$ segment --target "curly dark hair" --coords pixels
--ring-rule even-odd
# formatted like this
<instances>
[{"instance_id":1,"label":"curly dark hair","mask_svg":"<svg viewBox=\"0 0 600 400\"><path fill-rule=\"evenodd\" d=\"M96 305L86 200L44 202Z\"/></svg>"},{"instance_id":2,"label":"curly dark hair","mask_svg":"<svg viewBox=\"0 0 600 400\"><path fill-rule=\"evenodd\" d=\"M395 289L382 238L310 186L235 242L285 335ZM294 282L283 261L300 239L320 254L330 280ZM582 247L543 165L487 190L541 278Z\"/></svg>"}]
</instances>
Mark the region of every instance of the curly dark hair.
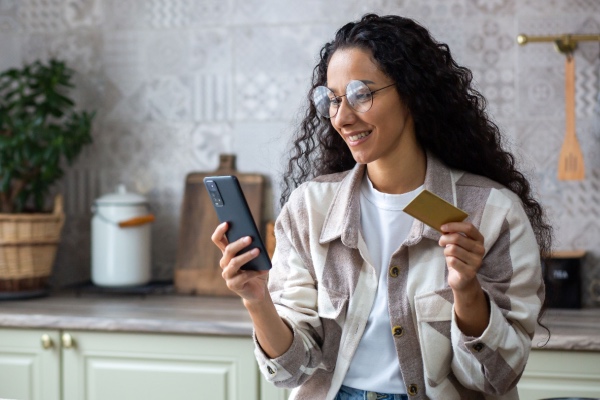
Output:
<instances>
[{"instance_id":1,"label":"curly dark hair","mask_svg":"<svg viewBox=\"0 0 600 400\"><path fill-rule=\"evenodd\" d=\"M367 14L360 21L348 23L338 30L333 41L325 44L320 53L320 61L313 71L312 87L308 94L308 107L294 139L292 153L284 177L281 205L285 204L292 190L303 182L320 175L344 171L352 168L356 163L347 145L328 120L320 118L312 101L313 92L317 86L326 85L328 64L335 50L347 48L359 48L370 52L373 60L383 72L393 80L400 96L412 115L417 140L421 147L434 155L447 166L487 177L509 188L519 196L534 230L542 256L550 255L552 239L552 228L546 220L543 209L533 196L530 184L522 173L517 170L514 156L503 148L503 138L497 125L491 121L485 111L486 101L482 95L472 87L472 74L470 70L460 66L453 60L449 47L445 44L436 42L425 28L410 19L392 15L386 16Z\"/></svg>"}]
</instances>

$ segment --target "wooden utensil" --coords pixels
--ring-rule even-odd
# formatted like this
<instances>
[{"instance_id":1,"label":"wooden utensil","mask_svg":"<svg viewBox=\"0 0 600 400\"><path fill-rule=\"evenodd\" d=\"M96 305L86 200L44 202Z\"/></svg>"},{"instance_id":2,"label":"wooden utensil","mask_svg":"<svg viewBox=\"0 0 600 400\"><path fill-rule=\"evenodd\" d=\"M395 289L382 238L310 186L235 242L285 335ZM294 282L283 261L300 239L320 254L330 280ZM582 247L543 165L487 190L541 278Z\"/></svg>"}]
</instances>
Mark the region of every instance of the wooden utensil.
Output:
<instances>
[{"instance_id":1,"label":"wooden utensil","mask_svg":"<svg viewBox=\"0 0 600 400\"><path fill-rule=\"evenodd\" d=\"M564 141L559 155L558 176L559 180L584 180L584 164L583 155L576 135L575 122L575 64L573 55L568 55L566 59L565 70L565 97L566 129Z\"/></svg>"},{"instance_id":2,"label":"wooden utensil","mask_svg":"<svg viewBox=\"0 0 600 400\"><path fill-rule=\"evenodd\" d=\"M221 274L219 262L222 256L221 252L211 240L211 236L219 222L211 201L203 182L204 177L219 175L236 175L244 192L245 196L258 228L263 232L262 216L265 176L258 174L239 173L235 167L235 155L220 155L220 166L215 171L205 172L194 172L187 175L179 231L177 258L174 274L175 289L178 293L187 294L227 296L236 296L226 286Z\"/></svg>"}]
</instances>

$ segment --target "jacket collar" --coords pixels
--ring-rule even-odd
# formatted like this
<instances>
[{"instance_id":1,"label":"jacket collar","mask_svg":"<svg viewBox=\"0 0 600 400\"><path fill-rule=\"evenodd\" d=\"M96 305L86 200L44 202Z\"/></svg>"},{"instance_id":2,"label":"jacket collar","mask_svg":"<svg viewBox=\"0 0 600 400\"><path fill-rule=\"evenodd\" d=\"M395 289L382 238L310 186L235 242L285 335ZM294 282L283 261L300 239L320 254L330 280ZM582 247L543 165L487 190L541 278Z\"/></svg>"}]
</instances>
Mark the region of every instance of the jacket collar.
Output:
<instances>
[{"instance_id":1,"label":"jacket collar","mask_svg":"<svg viewBox=\"0 0 600 400\"><path fill-rule=\"evenodd\" d=\"M320 236L319 243L324 244L339 238L346 247L357 248L360 228L360 185L366 170L366 164L356 164L342 180L329 207ZM455 195L456 191L452 170L447 167L431 153L427 152L427 163L424 187L450 203L456 205ZM423 237L438 241L441 236L439 232L415 219L410 231L406 244L410 245L418 243Z\"/></svg>"}]
</instances>

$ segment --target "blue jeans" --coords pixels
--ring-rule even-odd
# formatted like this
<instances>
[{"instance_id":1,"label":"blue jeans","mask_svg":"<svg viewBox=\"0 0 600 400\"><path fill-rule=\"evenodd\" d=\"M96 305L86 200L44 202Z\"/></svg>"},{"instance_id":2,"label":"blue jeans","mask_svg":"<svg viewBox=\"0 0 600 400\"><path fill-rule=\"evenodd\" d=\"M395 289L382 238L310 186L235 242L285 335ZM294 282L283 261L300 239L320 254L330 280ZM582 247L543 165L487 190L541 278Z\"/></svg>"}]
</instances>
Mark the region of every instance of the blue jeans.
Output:
<instances>
[{"instance_id":1,"label":"blue jeans","mask_svg":"<svg viewBox=\"0 0 600 400\"><path fill-rule=\"evenodd\" d=\"M342 385L335 398L335 400L408 400L408 396L405 394L391 394L372 392L356 389Z\"/></svg>"}]
</instances>

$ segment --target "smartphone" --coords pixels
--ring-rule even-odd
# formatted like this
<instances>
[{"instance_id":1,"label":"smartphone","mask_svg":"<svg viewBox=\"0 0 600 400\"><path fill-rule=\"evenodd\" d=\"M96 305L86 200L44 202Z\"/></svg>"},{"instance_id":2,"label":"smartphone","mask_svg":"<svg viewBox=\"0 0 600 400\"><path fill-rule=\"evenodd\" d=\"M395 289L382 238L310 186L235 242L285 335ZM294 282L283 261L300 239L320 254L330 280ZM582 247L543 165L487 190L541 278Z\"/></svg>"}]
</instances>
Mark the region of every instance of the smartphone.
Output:
<instances>
[{"instance_id":1,"label":"smartphone","mask_svg":"<svg viewBox=\"0 0 600 400\"><path fill-rule=\"evenodd\" d=\"M255 248L260 250L258 257L250 261L241 267L242 270L267 270L271 269L272 265L264 244L254 220L238 180L235 176L212 176L204 178L204 183L219 220L221 223L227 222L229 226L226 236L230 243L248 235L252 238L252 242L237 255L242 254Z\"/></svg>"}]
</instances>

